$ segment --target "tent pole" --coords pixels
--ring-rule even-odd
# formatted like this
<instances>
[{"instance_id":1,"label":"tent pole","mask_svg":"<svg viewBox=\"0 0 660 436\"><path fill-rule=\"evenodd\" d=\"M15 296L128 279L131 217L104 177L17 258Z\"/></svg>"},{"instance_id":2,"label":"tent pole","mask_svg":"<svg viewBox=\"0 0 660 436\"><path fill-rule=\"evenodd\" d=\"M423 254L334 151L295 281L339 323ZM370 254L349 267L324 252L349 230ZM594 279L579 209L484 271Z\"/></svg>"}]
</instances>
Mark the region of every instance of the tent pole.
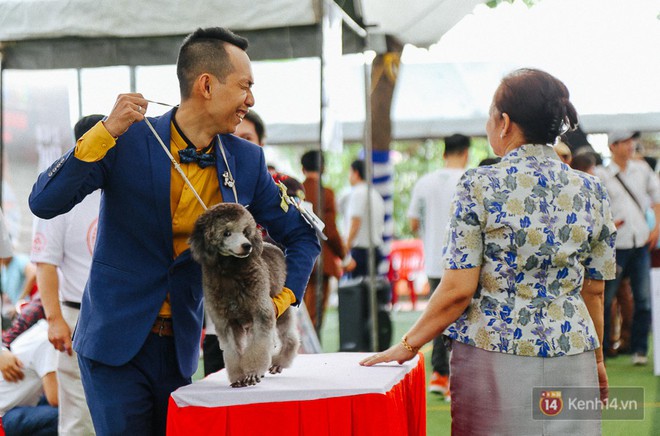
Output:
<instances>
[{"instance_id":1,"label":"tent pole","mask_svg":"<svg viewBox=\"0 0 660 436\"><path fill-rule=\"evenodd\" d=\"M136 67L132 64L129 68L130 82L129 88L131 93L136 93Z\"/></svg>"},{"instance_id":2,"label":"tent pole","mask_svg":"<svg viewBox=\"0 0 660 436\"><path fill-rule=\"evenodd\" d=\"M323 152L323 148L324 110L326 99L326 90L324 84L325 73L324 68L326 64L325 55L325 39L326 39L324 22L328 13L326 2L321 1L322 17L318 24L320 28L321 38L320 61L320 103L319 138L318 145L319 157ZM322 313L324 309L323 302L323 249L316 260L316 274L315 278L316 284L314 289L315 295L316 317L314 321L314 328L320 340L321 323ZM322 181L322 173L319 173L319 180L316 188L317 192L318 212L319 217L323 218L324 203Z\"/></svg>"},{"instance_id":3,"label":"tent pole","mask_svg":"<svg viewBox=\"0 0 660 436\"><path fill-rule=\"evenodd\" d=\"M83 114L82 97L82 86L81 73L82 69L77 67L76 72L77 81L78 99L78 119L82 118Z\"/></svg>"},{"instance_id":4,"label":"tent pole","mask_svg":"<svg viewBox=\"0 0 660 436\"><path fill-rule=\"evenodd\" d=\"M368 250L368 270L369 278L368 283L371 320L372 351L378 351L380 346L379 342L378 327L378 308L376 278L377 271L375 246L373 238L373 225L371 201L373 190L373 159L372 126L371 89L371 72L365 56L364 67L365 107L364 141L365 157L365 174L367 185L367 224L369 245ZM363 56L368 49L368 41L365 35L363 42Z\"/></svg>"}]
</instances>

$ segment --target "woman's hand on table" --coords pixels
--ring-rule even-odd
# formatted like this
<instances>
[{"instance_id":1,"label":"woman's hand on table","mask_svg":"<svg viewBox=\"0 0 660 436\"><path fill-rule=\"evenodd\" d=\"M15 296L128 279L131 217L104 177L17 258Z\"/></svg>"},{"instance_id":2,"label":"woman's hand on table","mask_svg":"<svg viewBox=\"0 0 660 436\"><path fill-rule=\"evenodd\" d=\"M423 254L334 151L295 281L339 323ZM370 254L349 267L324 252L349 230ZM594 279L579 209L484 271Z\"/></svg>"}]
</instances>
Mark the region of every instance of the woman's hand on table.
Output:
<instances>
[{"instance_id":1,"label":"woman's hand on table","mask_svg":"<svg viewBox=\"0 0 660 436\"><path fill-rule=\"evenodd\" d=\"M372 366L379 363L383 363L395 361L401 364L414 358L417 354L407 349L399 342L386 350L375 354L360 361L360 366Z\"/></svg>"}]
</instances>

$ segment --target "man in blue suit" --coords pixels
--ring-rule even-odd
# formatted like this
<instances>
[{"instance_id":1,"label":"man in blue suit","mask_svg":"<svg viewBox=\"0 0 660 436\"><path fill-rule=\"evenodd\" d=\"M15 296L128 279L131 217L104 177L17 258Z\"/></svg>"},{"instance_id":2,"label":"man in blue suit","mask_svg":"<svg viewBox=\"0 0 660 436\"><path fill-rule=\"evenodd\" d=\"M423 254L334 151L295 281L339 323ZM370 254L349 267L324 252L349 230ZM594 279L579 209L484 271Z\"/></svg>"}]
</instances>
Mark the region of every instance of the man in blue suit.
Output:
<instances>
[{"instance_id":1,"label":"man in blue suit","mask_svg":"<svg viewBox=\"0 0 660 436\"><path fill-rule=\"evenodd\" d=\"M195 221L204 208L180 176L144 120L148 101L140 94L120 94L111 113L78 141L75 147L39 176L28 201L34 214L45 219L67 212L90 192L103 188L96 246L90 276L82 299L80 317L74 335L74 348L79 356L82 378L96 432L100 435L165 434L167 406L170 392L189 383L197 367L203 312L200 266L192 260L187 241ZM255 102L251 90L253 80L246 40L223 28L199 29L184 40L176 63L182 101L179 107L160 117L148 119L206 205L235 201L246 206L274 239L286 246L287 276L284 293L274 300L274 310L279 316L290 304L299 305L314 262L320 250L317 236L294 208L283 205L278 189L267 171L262 148L231 135Z\"/></svg>"}]
</instances>

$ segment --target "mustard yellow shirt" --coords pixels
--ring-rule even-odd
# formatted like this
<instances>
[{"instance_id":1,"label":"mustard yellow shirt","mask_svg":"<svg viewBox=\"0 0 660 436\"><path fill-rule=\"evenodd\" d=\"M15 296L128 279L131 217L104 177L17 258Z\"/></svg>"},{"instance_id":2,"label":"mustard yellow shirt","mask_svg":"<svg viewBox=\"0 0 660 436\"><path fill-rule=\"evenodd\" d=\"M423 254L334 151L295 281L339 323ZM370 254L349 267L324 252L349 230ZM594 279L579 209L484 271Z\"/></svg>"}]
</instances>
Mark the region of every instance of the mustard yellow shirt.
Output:
<instances>
[{"instance_id":1,"label":"mustard yellow shirt","mask_svg":"<svg viewBox=\"0 0 660 436\"><path fill-rule=\"evenodd\" d=\"M173 238L173 253L174 259L189 248L188 240L198 216L205 211L176 169L171 166L170 198ZM182 170L208 208L223 201L216 172L214 165L203 169L195 163L181 164L178 151L187 148L189 143L177 127L173 118L170 134L170 152L180 165ZM86 162L95 162L101 160L117 142L108 132L100 121L77 141L74 157ZM295 296L289 288L284 288L283 292L273 299L279 317L296 300ZM168 295L160 310L159 316L166 317L171 317L171 308ZM212 154L214 145L207 152Z\"/></svg>"}]
</instances>

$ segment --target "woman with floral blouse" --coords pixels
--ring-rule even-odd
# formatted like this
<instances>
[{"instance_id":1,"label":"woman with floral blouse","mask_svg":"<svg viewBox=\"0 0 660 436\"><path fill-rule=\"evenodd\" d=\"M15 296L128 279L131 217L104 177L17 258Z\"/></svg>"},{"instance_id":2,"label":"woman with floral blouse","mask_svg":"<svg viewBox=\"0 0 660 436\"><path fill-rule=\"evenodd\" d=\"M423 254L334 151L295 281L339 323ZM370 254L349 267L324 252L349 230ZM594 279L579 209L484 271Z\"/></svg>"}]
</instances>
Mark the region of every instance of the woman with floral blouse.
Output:
<instances>
[{"instance_id":1,"label":"woman with floral blouse","mask_svg":"<svg viewBox=\"0 0 660 436\"><path fill-rule=\"evenodd\" d=\"M603 331L603 301L604 281L615 277L614 227L607 192L596 177L573 170L560 160L551 146L560 134L577 126L577 114L565 85L550 74L534 69L522 69L505 76L495 93L486 127L489 142L501 162L468 170L459 182L453 203L453 213L445 248L445 272L443 279L420 318L398 344L361 362L366 367L382 362L405 361L413 358L421 346L442 332L451 340L452 433L460 434L599 434L601 429L599 420L534 420L541 397L534 387L600 387L601 398L607 396L607 380L600 343Z\"/></svg>"}]
</instances>

